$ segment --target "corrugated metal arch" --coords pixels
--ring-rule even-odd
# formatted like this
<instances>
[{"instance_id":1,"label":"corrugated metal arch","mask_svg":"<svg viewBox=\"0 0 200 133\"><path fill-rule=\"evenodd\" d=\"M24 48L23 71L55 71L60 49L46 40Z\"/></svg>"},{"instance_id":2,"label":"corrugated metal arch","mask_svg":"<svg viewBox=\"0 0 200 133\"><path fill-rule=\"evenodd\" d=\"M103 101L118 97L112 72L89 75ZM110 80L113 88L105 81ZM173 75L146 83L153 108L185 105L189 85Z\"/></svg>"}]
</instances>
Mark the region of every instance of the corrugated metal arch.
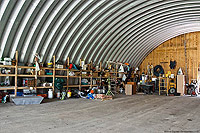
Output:
<instances>
[{"instance_id":1,"label":"corrugated metal arch","mask_svg":"<svg viewBox=\"0 0 200 133\"><path fill-rule=\"evenodd\" d=\"M14 57L14 51L18 50L20 55L20 62L33 62L33 56L36 52L40 54L43 62L47 62L51 60L53 55L56 55L56 60L65 61L69 55L73 63L78 63L80 58L85 59L87 62L94 61L95 63L104 62L108 60L124 62L128 62L133 66L139 66L142 61L152 50L165 41L179 35L200 30L200 1L192 0L169 0L165 1L161 0L154 1L144 0L111 0L85 0L87 1L79 0L24 0L2 0L0 4L0 57Z\"/></svg>"}]
</instances>

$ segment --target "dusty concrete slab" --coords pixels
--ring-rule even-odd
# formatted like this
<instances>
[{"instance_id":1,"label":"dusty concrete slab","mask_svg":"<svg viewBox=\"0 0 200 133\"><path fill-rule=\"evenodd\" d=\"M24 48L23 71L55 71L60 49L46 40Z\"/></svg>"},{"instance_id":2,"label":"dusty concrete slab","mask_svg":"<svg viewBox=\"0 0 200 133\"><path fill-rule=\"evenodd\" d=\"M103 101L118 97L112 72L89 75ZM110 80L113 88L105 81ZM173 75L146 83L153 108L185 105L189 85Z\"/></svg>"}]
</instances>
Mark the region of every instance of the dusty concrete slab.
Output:
<instances>
[{"instance_id":1,"label":"dusty concrete slab","mask_svg":"<svg viewBox=\"0 0 200 133\"><path fill-rule=\"evenodd\" d=\"M113 100L110 100L102 102L98 100L74 99L67 100L63 101L58 101L46 102L40 105L36 105L16 106L13 104L0 104L0 132L5 133L10 133L8 132L17 133L34 133L37 132L48 133L75 132L79 132L83 133L87 132L107 132L105 133L121 132L125 133L128 132L139 133L150 132L154 133L158 132L181 131L189 131L200 132L200 98L186 97L172 97L152 95L136 95L132 96L119 96Z\"/></svg>"}]
</instances>

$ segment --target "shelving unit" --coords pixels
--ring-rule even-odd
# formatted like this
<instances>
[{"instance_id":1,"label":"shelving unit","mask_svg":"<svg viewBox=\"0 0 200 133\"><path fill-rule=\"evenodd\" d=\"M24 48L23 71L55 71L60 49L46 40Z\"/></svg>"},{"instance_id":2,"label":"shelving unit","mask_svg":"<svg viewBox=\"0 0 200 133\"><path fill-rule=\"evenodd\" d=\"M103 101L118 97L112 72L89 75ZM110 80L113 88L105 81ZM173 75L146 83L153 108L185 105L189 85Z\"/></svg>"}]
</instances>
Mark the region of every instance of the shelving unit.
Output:
<instances>
[{"instance_id":1,"label":"shelving unit","mask_svg":"<svg viewBox=\"0 0 200 133\"><path fill-rule=\"evenodd\" d=\"M123 72L117 72L117 66L115 72L106 72L110 74L108 75L114 75L112 76L107 77L97 76L93 76L93 74L92 70L83 70L70 69L60 68L56 68L55 57L54 55L53 57L53 68L46 67L42 67L39 69L44 70L51 70L53 71L53 75L37 75L37 78L53 78L53 86L37 86L37 81L35 81L35 86L33 86L35 90L45 88L52 88L54 93L55 89L54 83L55 79L56 78L65 78L67 81L65 86L62 86L67 90L70 88L79 88L80 91L82 87L90 87L90 88L98 86L97 84L93 84L93 79L99 79L101 84L102 79L104 79L111 78L116 80L122 78L116 76L121 73L123 74L127 74ZM14 90L15 92L15 97L18 89L30 89L30 87L21 87L17 86L17 79L22 77L27 78L35 78L36 75L20 74L18 74L18 68L25 69L31 69L35 70L37 68L30 66L18 66L18 51L16 51L16 57L15 55L16 65L14 66L4 65L0 65L0 68L13 68L15 69L15 73L13 74L0 74L0 77L7 76L11 77L15 77L15 86L10 86L0 87L0 90ZM78 78L79 82L79 84L77 85L69 85L69 79L76 79L74 78ZM85 78L90 80L90 84L88 85L83 85L81 84L81 80ZM78 76L69 76L69 72L71 71L76 72L80 72L80 75ZM89 76L84 76L83 77L82 72L90 73ZM101 61L100 64L100 69L99 71L95 71L94 73L98 73L102 71L101 65ZM59 71L64 71L62 75L58 74L55 73ZM67 60L67 64L69 67L69 56ZM93 66L91 65L90 65L91 67Z\"/></svg>"},{"instance_id":2,"label":"shelving unit","mask_svg":"<svg viewBox=\"0 0 200 133\"><path fill-rule=\"evenodd\" d=\"M30 89L30 87L21 87L17 86L17 82L18 78L22 77L27 78L33 78L36 76L34 75L22 74L18 74L18 68L25 69L35 69L35 67L23 66L18 66L18 51L16 51L15 59L16 61L15 66L11 65L0 65L0 68L15 68L15 73L13 74L0 74L0 77L4 77L8 76L11 77L15 77L15 86L6 86L0 87L0 90L14 90L15 97L17 94L17 90L20 89L18 90L23 89ZM35 90L36 88L36 91L38 87L38 89L43 88L52 88L54 91L54 79L53 81L53 86L44 87L42 86L33 86ZM37 75L37 77L50 77L55 78L55 75ZM41 69L46 70L46 69L50 70L54 70L55 73L55 66L54 64L54 68L42 67L41 68Z\"/></svg>"}]
</instances>

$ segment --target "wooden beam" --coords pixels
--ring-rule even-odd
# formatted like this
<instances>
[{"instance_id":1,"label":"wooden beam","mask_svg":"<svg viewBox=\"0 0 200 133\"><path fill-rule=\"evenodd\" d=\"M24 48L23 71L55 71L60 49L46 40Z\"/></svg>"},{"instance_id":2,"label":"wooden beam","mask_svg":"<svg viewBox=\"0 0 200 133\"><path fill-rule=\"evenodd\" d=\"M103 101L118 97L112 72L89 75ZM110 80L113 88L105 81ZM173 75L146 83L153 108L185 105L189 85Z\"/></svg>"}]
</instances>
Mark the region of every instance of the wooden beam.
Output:
<instances>
[{"instance_id":1,"label":"wooden beam","mask_svg":"<svg viewBox=\"0 0 200 133\"><path fill-rule=\"evenodd\" d=\"M17 85L18 71L18 51L16 51L16 56L15 54L16 59L15 72L15 96L17 96L17 92L18 86Z\"/></svg>"}]
</instances>

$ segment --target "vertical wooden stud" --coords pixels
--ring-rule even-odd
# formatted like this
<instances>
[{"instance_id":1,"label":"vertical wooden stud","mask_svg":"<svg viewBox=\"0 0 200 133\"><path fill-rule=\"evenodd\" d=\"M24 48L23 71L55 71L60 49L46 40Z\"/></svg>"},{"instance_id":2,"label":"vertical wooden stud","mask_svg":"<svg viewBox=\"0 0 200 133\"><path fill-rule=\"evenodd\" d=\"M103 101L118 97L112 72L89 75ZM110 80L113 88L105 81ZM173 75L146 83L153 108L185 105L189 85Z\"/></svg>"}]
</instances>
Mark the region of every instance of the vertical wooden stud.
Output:
<instances>
[{"instance_id":1,"label":"vertical wooden stud","mask_svg":"<svg viewBox=\"0 0 200 133\"><path fill-rule=\"evenodd\" d=\"M17 84L18 70L18 51L16 51L16 55L14 56L16 56L16 60L15 71L15 96L17 96L17 91L18 87Z\"/></svg>"},{"instance_id":2,"label":"vertical wooden stud","mask_svg":"<svg viewBox=\"0 0 200 133\"><path fill-rule=\"evenodd\" d=\"M55 69L56 71L55 66L56 66L55 61L55 54L53 57L53 94L55 90Z\"/></svg>"}]
</instances>

